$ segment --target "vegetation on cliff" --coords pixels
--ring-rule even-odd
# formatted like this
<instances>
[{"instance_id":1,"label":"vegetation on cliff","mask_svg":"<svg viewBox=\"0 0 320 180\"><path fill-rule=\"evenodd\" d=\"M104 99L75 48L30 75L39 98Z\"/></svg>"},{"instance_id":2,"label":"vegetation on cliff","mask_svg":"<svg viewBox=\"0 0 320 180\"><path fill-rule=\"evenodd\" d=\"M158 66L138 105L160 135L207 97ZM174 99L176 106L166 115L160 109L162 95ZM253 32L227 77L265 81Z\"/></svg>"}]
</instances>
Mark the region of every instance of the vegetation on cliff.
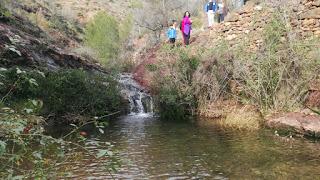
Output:
<instances>
[{"instance_id":1,"label":"vegetation on cliff","mask_svg":"<svg viewBox=\"0 0 320 180\"><path fill-rule=\"evenodd\" d=\"M252 105L257 108L249 108L249 113L256 112L258 118L254 119L258 122L251 125L255 128L259 122L259 112L254 109L258 109L264 115L274 112L282 112L293 111L304 108L306 100L309 94L310 82L315 82L319 80L319 48L316 42L320 42L318 38L314 37L307 39L302 38L292 30L292 26L286 24L287 20L282 16L283 11L280 9L269 16L270 18L259 35L262 39L257 50L252 52L250 41L253 37L248 34L247 38L236 44L231 41L225 41L221 40L215 43L212 48L208 48L196 45L192 45L186 48L163 48L157 54L157 58L162 60L157 64L151 64L155 67L150 71L155 71L154 80L153 79L157 103L161 110L165 110L164 115L168 114L180 114L178 112L188 112L193 115L196 110L204 116L223 118L225 122L231 126L241 127L243 124L246 129L246 119L236 120L229 115L239 111L227 106L215 112L215 108L210 110L210 106L225 100L234 101L243 106ZM170 109L165 107L170 105ZM225 110L225 114L220 112ZM169 104L172 103L176 106Z\"/></svg>"}]
</instances>

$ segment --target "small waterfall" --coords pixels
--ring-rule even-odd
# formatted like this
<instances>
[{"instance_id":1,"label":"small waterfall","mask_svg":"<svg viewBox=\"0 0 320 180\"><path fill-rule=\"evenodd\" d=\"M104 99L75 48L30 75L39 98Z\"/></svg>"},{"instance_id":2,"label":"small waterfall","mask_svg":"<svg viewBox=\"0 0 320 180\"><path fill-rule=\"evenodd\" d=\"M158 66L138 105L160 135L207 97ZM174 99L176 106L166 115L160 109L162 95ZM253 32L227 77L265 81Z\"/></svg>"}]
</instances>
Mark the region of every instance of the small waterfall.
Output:
<instances>
[{"instance_id":1,"label":"small waterfall","mask_svg":"<svg viewBox=\"0 0 320 180\"><path fill-rule=\"evenodd\" d=\"M121 94L127 99L128 99L130 106L130 114L143 114L152 113L153 111L153 105L152 98L144 88L140 85L133 79L132 74L121 74L119 80L119 82L121 86Z\"/></svg>"}]
</instances>

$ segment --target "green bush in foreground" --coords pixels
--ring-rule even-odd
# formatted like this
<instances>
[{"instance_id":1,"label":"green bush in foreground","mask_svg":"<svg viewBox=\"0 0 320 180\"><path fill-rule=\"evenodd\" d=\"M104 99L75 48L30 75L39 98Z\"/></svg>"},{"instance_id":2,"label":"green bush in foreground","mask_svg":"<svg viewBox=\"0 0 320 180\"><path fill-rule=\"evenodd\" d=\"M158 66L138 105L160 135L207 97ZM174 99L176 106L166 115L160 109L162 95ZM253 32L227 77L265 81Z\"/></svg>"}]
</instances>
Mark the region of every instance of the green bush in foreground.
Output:
<instances>
[{"instance_id":1,"label":"green bush in foreground","mask_svg":"<svg viewBox=\"0 0 320 180\"><path fill-rule=\"evenodd\" d=\"M1 81L3 84L0 88L0 94L3 98L2 101L5 105L12 107L22 107L30 100L40 101L42 105L42 109L38 112L43 115L52 115L56 117L60 117L68 113L89 116L100 116L119 111L121 107L121 99L116 81L109 76L90 73L82 70L62 70L55 72L49 72L45 73L38 71L23 71L17 68L13 68L2 73Z\"/></svg>"},{"instance_id":2,"label":"green bush in foreground","mask_svg":"<svg viewBox=\"0 0 320 180\"><path fill-rule=\"evenodd\" d=\"M67 159L77 161L79 155L85 156L86 155L97 161L103 161L107 172L111 173L114 170L119 166L119 161L111 150L112 146L107 144L97 144L97 151L92 151L86 146L84 137L80 136L78 130L82 127L75 127L67 136L56 138L45 134L42 126L43 118L31 115L22 115L10 108L6 107L0 107L0 159L5 162L0 164L0 176L4 179L59 179L68 173L61 174L60 165ZM96 124L97 127L102 128L102 126L95 121L91 121L92 124ZM73 153L69 153L72 148Z\"/></svg>"},{"instance_id":3,"label":"green bush in foreground","mask_svg":"<svg viewBox=\"0 0 320 180\"><path fill-rule=\"evenodd\" d=\"M73 128L70 133L62 137L56 138L45 134L43 128L44 118L36 115L43 114L49 114L62 115L65 113L76 113L86 115L101 115L118 109L119 102L117 98L120 98L115 81L108 77L106 78L101 75L96 75L80 70L63 70L56 72L49 72L45 73L38 71L25 71L18 68L8 69L0 68L0 159L4 162L0 166L0 177L7 179L58 179L68 174L58 174L62 171L59 170L61 163L68 159L76 161L79 155L88 156L97 161L103 160L106 171L110 172L118 167L119 161L113 155L110 144L101 145L97 143L98 151L92 151L86 147L85 138L79 135L79 131L82 126L89 124L93 124L98 128L100 133L104 133L103 128L105 123L99 122L95 119L78 126L73 124ZM71 149L75 153L69 153Z\"/></svg>"}]
</instances>

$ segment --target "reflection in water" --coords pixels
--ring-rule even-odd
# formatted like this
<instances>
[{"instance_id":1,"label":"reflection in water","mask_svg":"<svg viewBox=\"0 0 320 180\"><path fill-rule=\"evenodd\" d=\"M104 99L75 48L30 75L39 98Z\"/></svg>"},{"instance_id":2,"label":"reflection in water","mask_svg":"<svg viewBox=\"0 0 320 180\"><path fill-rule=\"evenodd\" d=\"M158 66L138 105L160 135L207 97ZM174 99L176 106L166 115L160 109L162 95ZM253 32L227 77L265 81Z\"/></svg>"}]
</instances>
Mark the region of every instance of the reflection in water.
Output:
<instances>
[{"instance_id":1,"label":"reflection in water","mask_svg":"<svg viewBox=\"0 0 320 180\"><path fill-rule=\"evenodd\" d=\"M94 151L97 143L110 142L114 145L118 152L117 156L122 160L122 166L114 176L117 179L228 179L315 179L320 177L320 148L318 143L304 142L304 140L282 140L272 136L272 133L264 131L264 132L249 133L224 131L217 126L205 121L200 121L192 123L179 123L161 122L155 118L144 115L137 116L127 116L111 123L109 127L105 130L105 135L96 139L89 140L87 144ZM111 179L111 177L103 166L103 162L95 162L89 157L82 154L78 158L61 165L62 167L68 165L73 168L65 170L71 172L74 179Z\"/></svg>"}]
</instances>

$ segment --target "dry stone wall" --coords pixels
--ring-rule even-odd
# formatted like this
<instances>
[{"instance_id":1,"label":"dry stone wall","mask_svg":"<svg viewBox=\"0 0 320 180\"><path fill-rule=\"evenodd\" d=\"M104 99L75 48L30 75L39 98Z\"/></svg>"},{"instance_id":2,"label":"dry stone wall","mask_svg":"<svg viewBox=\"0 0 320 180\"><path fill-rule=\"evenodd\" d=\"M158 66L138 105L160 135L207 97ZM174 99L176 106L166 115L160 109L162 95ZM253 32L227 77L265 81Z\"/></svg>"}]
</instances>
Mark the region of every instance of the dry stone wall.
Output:
<instances>
[{"instance_id":1,"label":"dry stone wall","mask_svg":"<svg viewBox=\"0 0 320 180\"><path fill-rule=\"evenodd\" d=\"M195 43L205 47L212 47L221 42L226 41L232 45L238 44L242 42L248 42L248 48L253 51L258 50L262 43L262 33L266 24L272 20L274 12L275 14L281 5L279 4L272 6L272 3L267 3L259 4L249 1L242 9L230 13L226 18L225 22L216 25L209 31L200 34ZM297 36L301 38L307 38L320 37L320 0L300 0L296 1L285 1L288 3L284 6L282 5L286 13L281 15L288 19L288 27L292 28L292 32Z\"/></svg>"}]
</instances>

